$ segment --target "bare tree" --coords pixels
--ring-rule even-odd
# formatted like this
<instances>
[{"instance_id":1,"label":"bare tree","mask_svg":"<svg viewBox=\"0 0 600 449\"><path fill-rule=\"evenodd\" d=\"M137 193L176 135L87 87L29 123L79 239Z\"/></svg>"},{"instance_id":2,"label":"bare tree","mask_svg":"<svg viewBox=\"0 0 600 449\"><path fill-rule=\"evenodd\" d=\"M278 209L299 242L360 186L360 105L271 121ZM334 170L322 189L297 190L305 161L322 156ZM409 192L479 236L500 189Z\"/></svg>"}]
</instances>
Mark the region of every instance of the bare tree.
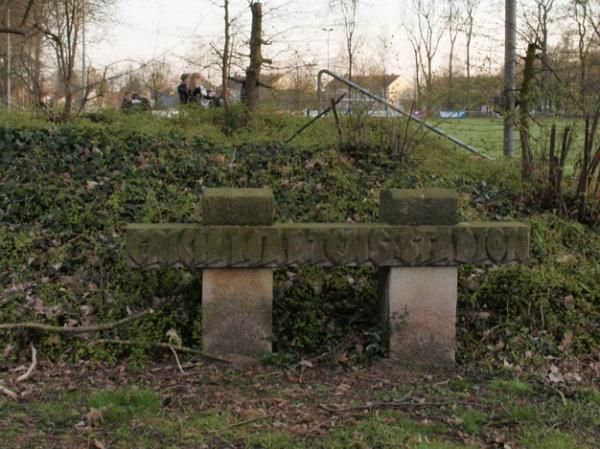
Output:
<instances>
[{"instance_id":1,"label":"bare tree","mask_svg":"<svg viewBox=\"0 0 600 449\"><path fill-rule=\"evenodd\" d=\"M471 79L471 48L474 31L476 11L481 0L462 0L465 15L463 31L466 39L466 65L467 79Z\"/></svg>"},{"instance_id":2,"label":"bare tree","mask_svg":"<svg viewBox=\"0 0 600 449\"><path fill-rule=\"evenodd\" d=\"M600 47L600 0L594 0L590 5L590 25L594 32L594 40L596 45Z\"/></svg>"},{"instance_id":3,"label":"bare tree","mask_svg":"<svg viewBox=\"0 0 600 449\"><path fill-rule=\"evenodd\" d=\"M230 4L229 0L223 0L224 18L224 38L223 49L221 55L221 78L223 89L222 98L223 96L223 105L227 114L229 106L229 101L228 82L230 73L230 69L232 49L232 43L231 30L233 23L233 21L230 16L230 10L229 8Z\"/></svg>"},{"instance_id":4,"label":"bare tree","mask_svg":"<svg viewBox=\"0 0 600 449\"><path fill-rule=\"evenodd\" d=\"M422 93L423 89L421 76L422 56L422 45L420 40L414 30L414 29L409 26L405 26L408 35L408 39L412 49L413 53L415 74L414 73L415 81L415 99L416 103L421 103Z\"/></svg>"},{"instance_id":5,"label":"bare tree","mask_svg":"<svg viewBox=\"0 0 600 449\"><path fill-rule=\"evenodd\" d=\"M408 28L409 38L415 54L416 70L421 72L425 81L426 107L430 107L429 101L433 82L433 68L434 60L438 52L441 41L445 31L444 22L446 14L440 6L440 2L436 0L413 0L413 6L416 13L416 24Z\"/></svg>"},{"instance_id":6,"label":"bare tree","mask_svg":"<svg viewBox=\"0 0 600 449\"><path fill-rule=\"evenodd\" d=\"M15 22L15 25L7 24L3 26L0 25L0 33L20 35L25 37L38 31L37 30L30 20L34 7L36 4L36 0L29 0L25 1L15 0L4 0L0 2L0 6L6 10L12 10L21 12L19 20Z\"/></svg>"},{"instance_id":7,"label":"bare tree","mask_svg":"<svg viewBox=\"0 0 600 449\"><path fill-rule=\"evenodd\" d=\"M36 27L42 32L54 53L57 69L64 93L64 103L63 114L68 117L71 113L74 99L77 89L75 78L75 64L80 34L80 29L83 18L83 0L51 0L44 3L44 20L36 22Z\"/></svg>"},{"instance_id":8,"label":"bare tree","mask_svg":"<svg viewBox=\"0 0 600 449\"><path fill-rule=\"evenodd\" d=\"M590 0L572 0L570 14L575 24L577 40L577 51L579 66L579 86L580 100L583 106L586 102L586 87L588 67L588 59L592 42L590 38L590 28L589 24L590 18Z\"/></svg>"},{"instance_id":9,"label":"bare tree","mask_svg":"<svg viewBox=\"0 0 600 449\"><path fill-rule=\"evenodd\" d=\"M551 26L556 19L555 14L556 4L556 0L534 0L530 10L524 9L524 23L527 30L527 41L536 45L540 51L541 68L542 76L540 80L540 87L543 98L542 101L542 106L544 110L550 109L549 99L547 95L547 90L550 72L549 71L550 64L549 57L549 35Z\"/></svg>"},{"instance_id":10,"label":"bare tree","mask_svg":"<svg viewBox=\"0 0 600 449\"><path fill-rule=\"evenodd\" d=\"M377 36L376 47L377 64L379 69L373 74L377 75L382 74L381 83L382 81L381 89L384 94L384 98L388 100L387 82L389 62L389 60L392 56L392 41L393 37L389 34L387 29L383 29ZM388 109L386 105L386 112Z\"/></svg>"},{"instance_id":11,"label":"bare tree","mask_svg":"<svg viewBox=\"0 0 600 449\"><path fill-rule=\"evenodd\" d=\"M246 78L243 87L243 92L242 99L250 111L254 110L258 107L259 97L260 77L263 63L271 64L272 61L263 57L262 52L262 45L268 43L263 39L262 30L262 21L263 17L262 4L258 1L250 1L249 5L252 13L252 26L250 40L250 63L246 70Z\"/></svg>"},{"instance_id":12,"label":"bare tree","mask_svg":"<svg viewBox=\"0 0 600 449\"><path fill-rule=\"evenodd\" d=\"M340 14L343 22L344 40L345 52L347 60L347 73L348 79L352 80L355 56L360 43L357 37L357 18L358 14L359 0L330 0L330 8Z\"/></svg>"},{"instance_id":13,"label":"bare tree","mask_svg":"<svg viewBox=\"0 0 600 449\"><path fill-rule=\"evenodd\" d=\"M454 62L455 49L456 43L459 33L462 20L462 13L457 3L457 0L448 0L447 13L447 27L450 46L448 68L448 86L450 90L453 88Z\"/></svg>"},{"instance_id":14,"label":"bare tree","mask_svg":"<svg viewBox=\"0 0 600 449\"><path fill-rule=\"evenodd\" d=\"M145 79L145 83L155 101L155 107L159 108L163 106L161 103L163 94L168 93L173 85L173 76L169 64L163 60L164 61L157 61L153 62L146 67Z\"/></svg>"},{"instance_id":15,"label":"bare tree","mask_svg":"<svg viewBox=\"0 0 600 449\"><path fill-rule=\"evenodd\" d=\"M95 19L102 9L110 4L113 0L27 0L26 2L14 0L5 0L6 4L21 4L22 18L15 27L0 27L0 33L7 33L20 35L24 37L42 37L43 42L48 45L52 52L61 87L64 91L64 101L63 116L71 115L74 98L77 92L83 93L85 86L76 84L75 65L80 39L80 31L84 19ZM40 58L39 53L36 58Z\"/></svg>"}]
</instances>

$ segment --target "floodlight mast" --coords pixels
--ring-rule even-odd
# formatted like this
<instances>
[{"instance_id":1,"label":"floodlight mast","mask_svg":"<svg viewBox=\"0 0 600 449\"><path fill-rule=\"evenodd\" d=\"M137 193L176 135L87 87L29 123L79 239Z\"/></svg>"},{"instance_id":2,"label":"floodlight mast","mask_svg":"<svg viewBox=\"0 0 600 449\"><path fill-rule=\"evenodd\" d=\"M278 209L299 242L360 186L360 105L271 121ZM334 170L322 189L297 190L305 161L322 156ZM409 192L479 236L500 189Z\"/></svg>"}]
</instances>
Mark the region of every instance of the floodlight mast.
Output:
<instances>
[{"instance_id":1,"label":"floodlight mast","mask_svg":"<svg viewBox=\"0 0 600 449\"><path fill-rule=\"evenodd\" d=\"M517 72L516 53L517 25L516 0L505 0L505 77L504 96L505 106L504 129L504 156L510 158L515 158L515 105Z\"/></svg>"}]
</instances>

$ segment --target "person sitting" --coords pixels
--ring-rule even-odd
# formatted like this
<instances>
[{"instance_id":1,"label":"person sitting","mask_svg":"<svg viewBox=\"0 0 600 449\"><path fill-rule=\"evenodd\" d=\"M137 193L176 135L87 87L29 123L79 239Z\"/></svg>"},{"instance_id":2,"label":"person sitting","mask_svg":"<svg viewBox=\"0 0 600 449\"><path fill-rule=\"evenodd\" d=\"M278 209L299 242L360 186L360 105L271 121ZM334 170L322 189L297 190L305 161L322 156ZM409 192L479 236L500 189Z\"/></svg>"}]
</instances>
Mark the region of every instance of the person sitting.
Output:
<instances>
[{"instance_id":1,"label":"person sitting","mask_svg":"<svg viewBox=\"0 0 600 449\"><path fill-rule=\"evenodd\" d=\"M208 98L207 100L208 92L201 83L202 79L201 75L199 73L195 73L190 75L188 84L189 88L190 99L190 103L198 104L206 108L208 107Z\"/></svg>"},{"instance_id":2,"label":"person sitting","mask_svg":"<svg viewBox=\"0 0 600 449\"><path fill-rule=\"evenodd\" d=\"M129 110L131 106L131 92L127 91L124 95L122 100L121 103L120 109L124 111L127 110Z\"/></svg>"},{"instance_id":3,"label":"person sitting","mask_svg":"<svg viewBox=\"0 0 600 449\"><path fill-rule=\"evenodd\" d=\"M180 76L181 83L177 87L177 91L179 96L179 100L180 104L187 104L191 102L191 93L189 87L189 82L190 74L185 73Z\"/></svg>"},{"instance_id":4,"label":"person sitting","mask_svg":"<svg viewBox=\"0 0 600 449\"><path fill-rule=\"evenodd\" d=\"M127 93L123 100L121 108L124 112L129 112L152 111L152 103L150 99L146 96L141 95L136 92L130 94L130 97Z\"/></svg>"}]
</instances>

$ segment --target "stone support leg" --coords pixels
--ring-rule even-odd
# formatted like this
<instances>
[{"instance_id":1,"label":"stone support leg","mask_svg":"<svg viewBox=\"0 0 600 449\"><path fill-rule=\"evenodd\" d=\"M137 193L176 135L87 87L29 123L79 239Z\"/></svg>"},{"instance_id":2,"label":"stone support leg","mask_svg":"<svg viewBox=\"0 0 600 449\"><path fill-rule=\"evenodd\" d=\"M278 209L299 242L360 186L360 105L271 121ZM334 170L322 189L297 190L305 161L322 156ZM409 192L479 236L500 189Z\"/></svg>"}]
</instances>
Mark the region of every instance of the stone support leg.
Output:
<instances>
[{"instance_id":1,"label":"stone support leg","mask_svg":"<svg viewBox=\"0 0 600 449\"><path fill-rule=\"evenodd\" d=\"M255 357L271 352L272 342L273 269L204 269L202 277L203 347L205 351L218 355L237 355Z\"/></svg>"},{"instance_id":2,"label":"stone support leg","mask_svg":"<svg viewBox=\"0 0 600 449\"><path fill-rule=\"evenodd\" d=\"M389 268L380 270L380 316L389 336L390 358L409 364L434 365L453 363L455 350L457 292L457 267L403 267L401 268Z\"/></svg>"}]
</instances>

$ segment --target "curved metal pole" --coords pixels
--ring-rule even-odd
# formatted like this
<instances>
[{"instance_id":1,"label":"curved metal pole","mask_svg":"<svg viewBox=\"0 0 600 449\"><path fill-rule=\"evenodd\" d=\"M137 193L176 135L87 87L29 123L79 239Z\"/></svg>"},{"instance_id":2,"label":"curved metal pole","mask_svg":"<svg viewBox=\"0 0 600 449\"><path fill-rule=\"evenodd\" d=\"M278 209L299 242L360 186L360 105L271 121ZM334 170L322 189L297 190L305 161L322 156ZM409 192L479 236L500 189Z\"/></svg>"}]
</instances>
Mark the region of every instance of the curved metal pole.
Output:
<instances>
[{"instance_id":1,"label":"curved metal pole","mask_svg":"<svg viewBox=\"0 0 600 449\"><path fill-rule=\"evenodd\" d=\"M494 160L494 158L486 154L481 150L460 140L457 138L446 133L442 130L426 122L415 117L399 108L396 107L382 98L372 93L359 85L336 74L328 70L324 69L318 73L318 101L321 102L322 82L322 76L326 74L346 85L354 89L397 112L407 118L414 121L427 129L444 138L449 140L458 146L470 152L478 155L490 160Z\"/></svg>"}]
</instances>

